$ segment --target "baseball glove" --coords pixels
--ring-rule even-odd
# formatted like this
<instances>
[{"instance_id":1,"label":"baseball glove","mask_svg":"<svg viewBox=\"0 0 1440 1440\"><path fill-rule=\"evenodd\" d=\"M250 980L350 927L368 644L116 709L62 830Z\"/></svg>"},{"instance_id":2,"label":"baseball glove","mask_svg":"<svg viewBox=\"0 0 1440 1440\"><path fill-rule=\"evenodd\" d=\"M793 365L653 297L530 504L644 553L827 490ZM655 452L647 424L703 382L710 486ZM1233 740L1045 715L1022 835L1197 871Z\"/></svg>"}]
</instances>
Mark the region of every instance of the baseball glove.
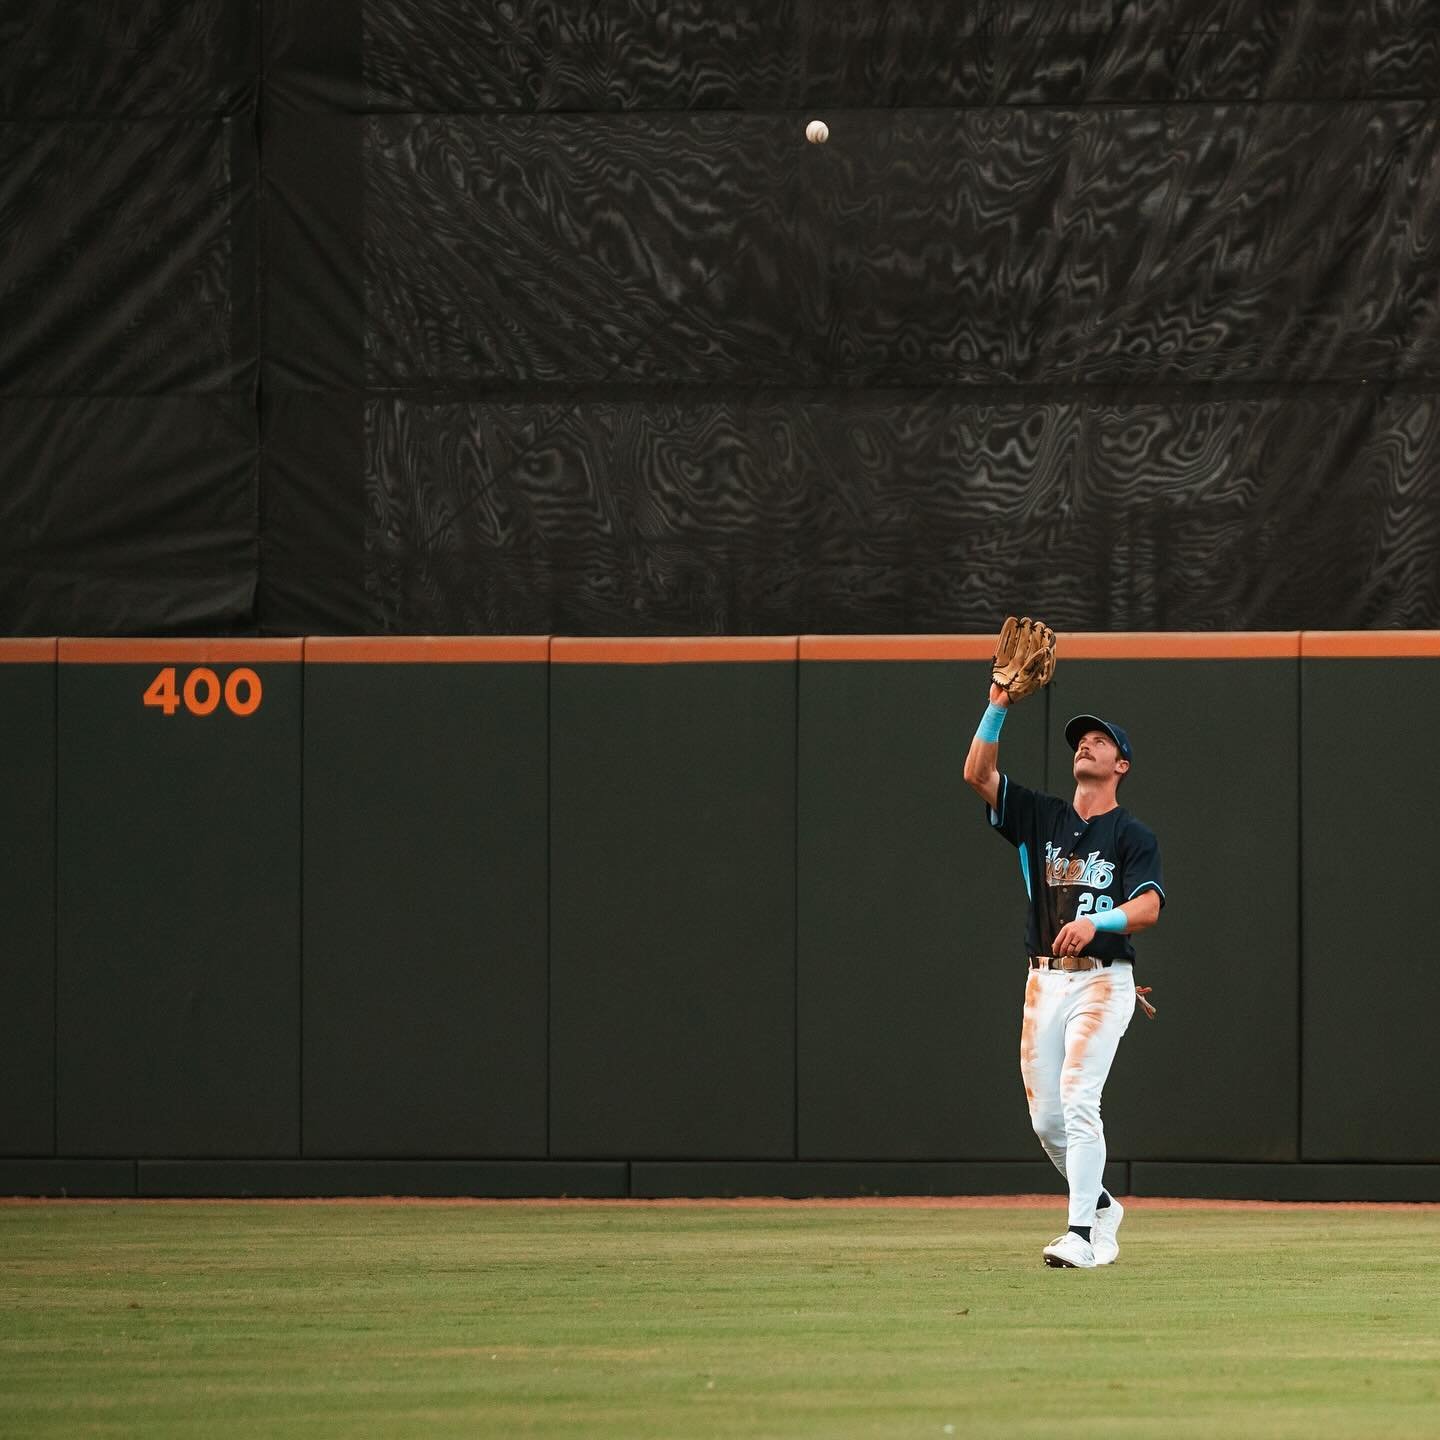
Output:
<instances>
[{"instance_id":1,"label":"baseball glove","mask_svg":"<svg viewBox=\"0 0 1440 1440\"><path fill-rule=\"evenodd\" d=\"M992 670L993 683L1007 691L1012 702L1020 700L1046 685L1053 676L1056 662L1054 632L1042 622L1025 617L1018 620L1012 615L1005 620L997 641Z\"/></svg>"}]
</instances>

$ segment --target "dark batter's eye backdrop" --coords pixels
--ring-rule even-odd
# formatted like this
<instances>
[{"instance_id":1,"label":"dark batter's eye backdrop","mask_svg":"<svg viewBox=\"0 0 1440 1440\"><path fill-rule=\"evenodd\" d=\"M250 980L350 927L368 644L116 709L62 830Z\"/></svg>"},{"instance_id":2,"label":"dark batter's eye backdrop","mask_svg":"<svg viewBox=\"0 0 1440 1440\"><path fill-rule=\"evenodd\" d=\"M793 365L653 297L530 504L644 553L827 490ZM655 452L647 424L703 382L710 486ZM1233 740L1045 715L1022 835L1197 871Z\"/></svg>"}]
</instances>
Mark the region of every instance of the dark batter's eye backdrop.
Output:
<instances>
[{"instance_id":1,"label":"dark batter's eye backdrop","mask_svg":"<svg viewBox=\"0 0 1440 1440\"><path fill-rule=\"evenodd\" d=\"M1033 609L1062 629L1409 627L1440 625L1440 252L1437 140L1440 42L1431 8L1385 0L1352 6L916 0L888 6L808 0L470 4L468 0L157 0L92 6L86 23L35 0L0 19L0 619L10 633L730 633L987 631L1005 610ZM809 119L826 120L829 143L806 143Z\"/></svg>"}]
</instances>

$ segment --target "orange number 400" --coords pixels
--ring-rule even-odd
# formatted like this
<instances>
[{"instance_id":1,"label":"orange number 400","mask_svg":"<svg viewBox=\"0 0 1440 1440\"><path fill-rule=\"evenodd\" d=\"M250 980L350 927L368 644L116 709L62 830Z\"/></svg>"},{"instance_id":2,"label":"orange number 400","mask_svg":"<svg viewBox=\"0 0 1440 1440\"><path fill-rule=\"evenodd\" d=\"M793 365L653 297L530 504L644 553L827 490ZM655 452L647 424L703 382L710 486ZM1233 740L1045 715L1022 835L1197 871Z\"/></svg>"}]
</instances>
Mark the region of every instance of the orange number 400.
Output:
<instances>
[{"instance_id":1,"label":"orange number 400","mask_svg":"<svg viewBox=\"0 0 1440 1440\"><path fill-rule=\"evenodd\" d=\"M145 706L159 708L165 716L174 716L182 703L189 712L198 716L210 715L218 708L222 697L228 710L238 716L250 716L260 707L263 692L260 678L254 670L240 667L229 674L223 684L212 669L200 667L190 670L177 690L177 668L167 667L158 673L144 693Z\"/></svg>"}]
</instances>

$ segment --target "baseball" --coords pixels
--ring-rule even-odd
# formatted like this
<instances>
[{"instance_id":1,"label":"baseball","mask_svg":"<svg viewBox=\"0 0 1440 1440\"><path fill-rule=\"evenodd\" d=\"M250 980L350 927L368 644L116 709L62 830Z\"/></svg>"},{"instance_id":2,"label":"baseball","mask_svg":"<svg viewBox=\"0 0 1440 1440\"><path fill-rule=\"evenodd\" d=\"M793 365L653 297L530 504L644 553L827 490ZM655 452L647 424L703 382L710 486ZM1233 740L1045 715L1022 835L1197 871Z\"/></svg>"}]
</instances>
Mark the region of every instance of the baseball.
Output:
<instances>
[{"instance_id":1,"label":"baseball","mask_svg":"<svg viewBox=\"0 0 1440 1440\"><path fill-rule=\"evenodd\" d=\"M805 130L805 134L808 141L815 144L823 144L828 140L829 130L825 122L819 119L808 122Z\"/></svg>"}]
</instances>

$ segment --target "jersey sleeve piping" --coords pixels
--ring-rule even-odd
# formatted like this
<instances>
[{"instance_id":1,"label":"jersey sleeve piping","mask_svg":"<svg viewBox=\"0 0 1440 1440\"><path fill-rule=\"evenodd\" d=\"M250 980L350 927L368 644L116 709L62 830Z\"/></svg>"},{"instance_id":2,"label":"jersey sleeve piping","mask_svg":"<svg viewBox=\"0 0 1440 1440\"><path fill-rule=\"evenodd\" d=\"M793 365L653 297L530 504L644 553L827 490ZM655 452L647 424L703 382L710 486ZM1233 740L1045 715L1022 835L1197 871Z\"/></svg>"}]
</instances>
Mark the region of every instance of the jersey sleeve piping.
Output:
<instances>
[{"instance_id":1,"label":"jersey sleeve piping","mask_svg":"<svg viewBox=\"0 0 1440 1440\"><path fill-rule=\"evenodd\" d=\"M1003 774L1000 778L1000 785L998 799L998 808L987 807L989 822L993 828L1000 828L1004 822L1004 814L1008 784L1008 777Z\"/></svg>"},{"instance_id":2,"label":"jersey sleeve piping","mask_svg":"<svg viewBox=\"0 0 1440 1440\"><path fill-rule=\"evenodd\" d=\"M1160 884L1152 880L1146 880L1139 885L1126 897L1127 901L1134 898L1139 894L1148 889L1154 889L1161 897L1162 907L1166 900L1165 892Z\"/></svg>"}]
</instances>

